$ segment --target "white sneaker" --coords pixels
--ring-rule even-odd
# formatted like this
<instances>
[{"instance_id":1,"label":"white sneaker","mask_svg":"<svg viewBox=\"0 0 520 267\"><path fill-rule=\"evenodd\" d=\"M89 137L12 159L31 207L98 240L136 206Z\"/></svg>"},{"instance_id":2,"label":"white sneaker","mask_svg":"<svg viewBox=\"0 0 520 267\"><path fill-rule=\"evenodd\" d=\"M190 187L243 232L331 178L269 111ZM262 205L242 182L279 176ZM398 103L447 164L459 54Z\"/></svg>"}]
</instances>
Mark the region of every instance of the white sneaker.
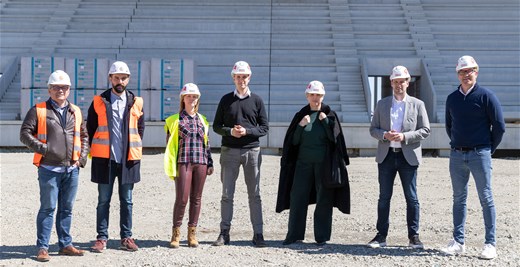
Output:
<instances>
[{"instance_id":1,"label":"white sneaker","mask_svg":"<svg viewBox=\"0 0 520 267\"><path fill-rule=\"evenodd\" d=\"M381 235L377 234L367 245L367 247L374 248L382 248L387 246L386 239L386 237L384 237Z\"/></svg>"},{"instance_id":2,"label":"white sneaker","mask_svg":"<svg viewBox=\"0 0 520 267\"><path fill-rule=\"evenodd\" d=\"M496 247L491 244L485 244L483 248L483 250L480 256L481 259L486 259L488 260L493 259L497 257L497 254Z\"/></svg>"},{"instance_id":3,"label":"white sneaker","mask_svg":"<svg viewBox=\"0 0 520 267\"><path fill-rule=\"evenodd\" d=\"M448 244L446 248L442 249L443 252L450 255L454 255L461 254L465 252L465 245L463 244L461 244L454 240L451 240Z\"/></svg>"}]
</instances>

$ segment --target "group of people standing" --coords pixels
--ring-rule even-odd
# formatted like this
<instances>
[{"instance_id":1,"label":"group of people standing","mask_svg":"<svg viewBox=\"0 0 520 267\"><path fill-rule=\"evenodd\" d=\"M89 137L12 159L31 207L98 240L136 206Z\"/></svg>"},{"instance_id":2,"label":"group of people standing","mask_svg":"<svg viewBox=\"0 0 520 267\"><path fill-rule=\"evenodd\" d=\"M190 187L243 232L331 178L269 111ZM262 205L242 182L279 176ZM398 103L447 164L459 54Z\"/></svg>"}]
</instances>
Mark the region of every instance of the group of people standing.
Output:
<instances>
[{"instance_id":1,"label":"group of people standing","mask_svg":"<svg viewBox=\"0 0 520 267\"><path fill-rule=\"evenodd\" d=\"M50 75L48 83L49 99L32 107L28 112L21 127L20 140L35 153L33 164L37 166L40 189L40 207L37 217L37 261L49 261L49 241L56 207L56 228L60 255L83 256L84 251L73 246L70 231L72 212L78 185L79 168L85 166L89 152L92 159L91 181L98 185L98 197L96 223L97 237L90 251L104 252L108 239L109 209L114 185L117 179L120 204L120 249L135 251L139 249L132 236L132 193L134 184L140 181L140 162L142 158L142 140L144 132L143 99L126 89L130 79L130 71L125 62L115 61L108 72L111 88L94 97L85 123L79 108L67 100L70 93L70 77L60 69ZM304 91L308 104L295 114L285 135L281 160L276 212L289 209L288 231L282 245L289 245L304 240L308 205L316 204L314 215L314 237L317 245L321 246L331 239L333 207L337 207L342 213L350 214L350 190L346 166L349 162L343 131L338 117L332 108L324 103L325 87L320 81L311 81ZM467 188L470 172L474 177L484 214L486 237L481 259L496 258L495 223L496 218L491 186L491 157L506 130L500 104L493 92L477 84L478 65L472 57L464 56L459 59L456 70L461 83L458 90L448 96L446 107L446 130L451 141L450 168L453 190L453 239L444 251L451 255L465 252L464 237ZM395 66L390 77L393 95L378 101L370 126L370 135L378 140L377 156L379 189L377 234L367 245L372 248L385 247L389 226L389 211L395 177L398 172L406 199L409 246L416 249L425 247L419 238L419 204L416 187L417 173L422 154L420 141L430 136L430 126L424 102L407 94L411 77L405 66ZM259 138L268 134L269 126L263 100L249 89L252 72L248 62L237 61L230 74L236 89L220 98L213 123L213 131L222 136L220 167L222 187L220 232L212 246L229 245L235 186L242 165L248 196L250 215L253 231L252 242L255 247L265 247L260 182L262 157ZM201 198L206 177L215 171L209 143L209 122L198 110L202 93L196 84L186 83L180 91L179 112L167 118L164 128L167 135L164 162L165 174L175 182L175 199L170 247L180 247L181 227L186 207L189 201L187 242L189 247L198 247L196 232L201 206Z\"/></svg>"}]
</instances>

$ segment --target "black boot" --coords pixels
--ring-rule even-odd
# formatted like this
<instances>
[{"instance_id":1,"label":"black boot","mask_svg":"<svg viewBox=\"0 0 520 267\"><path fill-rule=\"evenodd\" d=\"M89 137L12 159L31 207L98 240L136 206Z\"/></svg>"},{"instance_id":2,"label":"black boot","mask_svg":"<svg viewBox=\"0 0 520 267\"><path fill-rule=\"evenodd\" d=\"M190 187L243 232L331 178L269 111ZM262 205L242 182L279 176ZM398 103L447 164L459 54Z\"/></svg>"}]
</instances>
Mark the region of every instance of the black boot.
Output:
<instances>
[{"instance_id":1,"label":"black boot","mask_svg":"<svg viewBox=\"0 0 520 267\"><path fill-rule=\"evenodd\" d=\"M260 234L254 234L252 241L253 244L257 247L266 247L267 245L264 239L263 234L259 233Z\"/></svg>"},{"instance_id":2,"label":"black boot","mask_svg":"<svg viewBox=\"0 0 520 267\"><path fill-rule=\"evenodd\" d=\"M216 241L212 243L212 246L216 246L229 245L230 241L230 237L229 233L230 229L221 229L221 231Z\"/></svg>"}]
</instances>

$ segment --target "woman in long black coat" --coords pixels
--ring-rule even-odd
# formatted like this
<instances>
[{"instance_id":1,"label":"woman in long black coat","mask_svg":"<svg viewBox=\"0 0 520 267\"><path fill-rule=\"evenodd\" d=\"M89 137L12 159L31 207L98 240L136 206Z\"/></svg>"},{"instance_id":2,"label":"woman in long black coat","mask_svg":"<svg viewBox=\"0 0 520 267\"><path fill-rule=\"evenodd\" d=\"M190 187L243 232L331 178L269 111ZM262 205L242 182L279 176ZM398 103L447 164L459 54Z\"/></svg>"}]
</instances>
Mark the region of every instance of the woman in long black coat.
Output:
<instances>
[{"instance_id":1,"label":"woman in long black coat","mask_svg":"<svg viewBox=\"0 0 520 267\"><path fill-rule=\"evenodd\" d=\"M346 167L349 163L343 134L337 114L328 106L323 103L325 92L322 82L312 80L306 88L306 96L309 103L296 113L287 131L284 141L277 201L276 212L281 212L286 209L290 209L288 232L283 244L288 245L304 239L305 233L308 204L316 204L314 215L314 236L318 245L322 245L330 240L332 224L332 208L337 207L342 213L350 214L350 192Z\"/></svg>"}]
</instances>

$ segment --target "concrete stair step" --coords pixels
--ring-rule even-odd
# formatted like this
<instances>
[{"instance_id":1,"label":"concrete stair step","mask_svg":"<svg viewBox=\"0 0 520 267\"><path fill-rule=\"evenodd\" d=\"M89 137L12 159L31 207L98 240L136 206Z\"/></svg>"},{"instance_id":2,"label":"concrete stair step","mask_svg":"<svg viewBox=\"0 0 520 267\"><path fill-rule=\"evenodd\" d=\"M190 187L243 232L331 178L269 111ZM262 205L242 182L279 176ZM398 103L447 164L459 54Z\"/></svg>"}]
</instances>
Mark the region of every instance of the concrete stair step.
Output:
<instances>
[{"instance_id":1,"label":"concrete stair step","mask_svg":"<svg viewBox=\"0 0 520 267\"><path fill-rule=\"evenodd\" d=\"M272 34L276 33L297 32L322 32L320 33L328 32L332 32L332 27L329 21L324 21L321 23L317 23L308 25L297 22L288 23L284 22L273 22L272 29Z\"/></svg>"},{"instance_id":2,"label":"concrete stair step","mask_svg":"<svg viewBox=\"0 0 520 267\"><path fill-rule=\"evenodd\" d=\"M296 48L315 47L319 48L320 47L333 47L335 43L335 42L332 38L322 39L296 38L293 36L287 36L287 39L274 39L271 41L271 45L275 47L292 47Z\"/></svg>"},{"instance_id":3,"label":"concrete stair step","mask_svg":"<svg viewBox=\"0 0 520 267\"><path fill-rule=\"evenodd\" d=\"M206 48L221 49L241 49L245 47L251 49L268 48L270 43L269 42L268 35L262 35L258 34L255 36L251 36L247 38L239 36L232 38L223 38L221 37L212 39L211 43L207 43L207 37L202 36L198 38L186 39L163 38L159 39L124 38L122 48L145 48L149 47L162 48L177 48L196 49L194 48L202 49Z\"/></svg>"},{"instance_id":4,"label":"concrete stair step","mask_svg":"<svg viewBox=\"0 0 520 267\"><path fill-rule=\"evenodd\" d=\"M3 98L6 99L10 99L19 100L20 98L20 89L12 89L8 88L8 89L4 94Z\"/></svg>"},{"instance_id":5,"label":"concrete stair step","mask_svg":"<svg viewBox=\"0 0 520 267\"><path fill-rule=\"evenodd\" d=\"M5 112L3 110L0 114L0 120L20 120L20 116L19 112L12 111L8 112Z\"/></svg>"},{"instance_id":6,"label":"concrete stair step","mask_svg":"<svg viewBox=\"0 0 520 267\"><path fill-rule=\"evenodd\" d=\"M10 111L17 110L20 108L20 102L8 102L3 99L2 100L1 105L2 107L0 109L2 111L7 111L12 110Z\"/></svg>"},{"instance_id":7,"label":"concrete stair step","mask_svg":"<svg viewBox=\"0 0 520 267\"><path fill-rule=\"evenodd\" d=\"M337 112L340 119L343 123L365 123L369 122L369 116L367 112L365 111L350 112L339 111L341 112Z\"/></svg>"},{"instance_id":8,"label":"concrete stair step","mask_svg":"<svg viewBox=\"0 0 520 267\"><path fill-rule=\"evenodd\" d=\"M290 55L284 56L286 57L280 56L271 56L271 62L272 66L312 66L329 65L336 66L335 60L335 56L312 56L302 57Z\"/></svg>"}]
</instances>

